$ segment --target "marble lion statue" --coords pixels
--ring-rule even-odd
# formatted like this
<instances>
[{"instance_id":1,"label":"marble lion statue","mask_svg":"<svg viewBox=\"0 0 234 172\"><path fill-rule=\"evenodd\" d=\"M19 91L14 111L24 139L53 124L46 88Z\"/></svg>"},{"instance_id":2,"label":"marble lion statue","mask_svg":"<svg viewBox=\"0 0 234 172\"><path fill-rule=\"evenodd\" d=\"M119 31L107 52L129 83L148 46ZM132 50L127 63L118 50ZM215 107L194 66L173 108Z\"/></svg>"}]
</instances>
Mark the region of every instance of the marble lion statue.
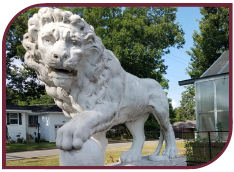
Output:
<instances>
[{"instance_id":1,"label":"marble lion statue","mask_svg":"<svg viewBox=\"0 0 234 172\"><path fill-rule=\"evenodd\" d=\"M36 71L38 78L45 83L45 87L48 95L52 97L57 105L62 109L65 116L72 119L58 130L56 142L57 147L66 151L74 149L80 150L84 142L91 137L99 143L104 153L108 142L105 135L108 130L115 125L125 123L133 137L133 142L131 148L120 156L121 162L128 162L139 161L142 156L142 148L145 140L144 131L144 124L151 112L160 125L161 130L160 135L159 144L155 152L148 157L151 160L157 161L164 139L166 146L162 156L172 159L178 157L178 153L173 130L169 120L169 109L168 100L164 91L159 83L152 79L141 79L125 71L121 66L120 62L110 50L105 49L100 38L95 35L94 28L78 15L60 9L46 8L42 8L28 20L28 33L24 34L23 45L26 50L25 61L28 66Z\"/></svg>"}]
</instances>

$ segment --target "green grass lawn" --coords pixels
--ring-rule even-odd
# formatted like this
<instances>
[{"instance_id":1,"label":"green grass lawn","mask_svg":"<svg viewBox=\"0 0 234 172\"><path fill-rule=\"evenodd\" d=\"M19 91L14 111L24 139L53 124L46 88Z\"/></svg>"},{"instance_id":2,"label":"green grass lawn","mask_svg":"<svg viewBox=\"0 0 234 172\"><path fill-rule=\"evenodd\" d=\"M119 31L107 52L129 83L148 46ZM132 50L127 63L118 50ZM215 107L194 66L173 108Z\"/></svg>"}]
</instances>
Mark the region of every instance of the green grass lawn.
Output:
<instances>
[{"instance_id":1,"label":"green grass lawn","mask_svg":"<svg viewBox=\"0 0 234 172\"><path fill-rule=\"evenodd\" d=\"M7 144L6 147L6 152L13 152L20 151L35 150L39 150L45 148L51 148L56 147L56 146L55 142L40 142L39 144L37 143L18 144Z\"/></svg>"},{"instance_id":2,"label":"green grass lawn","mask_svg":"<svg viewBox=\"0 0 234 172\"><path fill-rule=\"evenodd\" d=\"M6 165L9 166L59 166L59 155L55 155L51 156L41 157L35 158L19 160L16 160L6 161ZM106 151L105 160L106 164L108 164L119 161L119 157L123 151L129 150L130 146L126 146L124 147L108 148ZM151 143L147 144L144 144L142 155L147 155L153 153L157 147L157 144ZM177 147L180 155L183 156L185 151L184 144L186 142L182 141L177 141ZM164 144L162 150L164 150L165 149L165 145ZM160 155L162 152L161 150L161 152Z\"/></svg>"},{"instance_id":3,"label":"green grass lawn","mask_svg":"<svg viewBox=\"0 0 234 172\"><path fill-rule=\"evenodd\" d=\"M56 147L56 143L54 142L40 142L39 144L37 143L29 143L25 144L21 143L23 144L18 143L12 144L7 144L6 147L6 151L9 152L23 151L32 150L39 150L45 148L54 148ZM111 143L119 143L128 142L132 142L132 139L124 139L118 140L108 139L108 142Z\"/></svg>"}]
</instances>

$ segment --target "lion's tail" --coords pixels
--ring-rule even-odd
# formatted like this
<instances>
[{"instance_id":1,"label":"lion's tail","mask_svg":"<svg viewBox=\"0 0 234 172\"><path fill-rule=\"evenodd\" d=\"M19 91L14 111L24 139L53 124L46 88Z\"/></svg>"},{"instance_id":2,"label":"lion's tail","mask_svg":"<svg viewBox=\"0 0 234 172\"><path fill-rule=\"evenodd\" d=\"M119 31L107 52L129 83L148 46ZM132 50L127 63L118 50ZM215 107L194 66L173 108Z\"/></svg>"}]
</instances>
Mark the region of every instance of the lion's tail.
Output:
<instances>
[{"instance_id":1,"label":"lion's tail","mask_svg":"<svg viewBox=\"0 0 234 172\"><path fill-rule=\"evenodd\" d=\"M163 132L162 134L162 129L160 126L160 136L158 146L154 154L154 155L158 155L160 152L161 151L164 139Z\"/></svg>"},{"instance_id":2,"label":"lion's tail","mask_svg":"<svg viewBox=\"0 0 234 172\"><path fill-rule=\"evenodd\" d=\"M160 137L158 145L159 153L161 151L164 139L164 136L162 132L162 128L160 126Z\"/></svg>"}]
</instances>

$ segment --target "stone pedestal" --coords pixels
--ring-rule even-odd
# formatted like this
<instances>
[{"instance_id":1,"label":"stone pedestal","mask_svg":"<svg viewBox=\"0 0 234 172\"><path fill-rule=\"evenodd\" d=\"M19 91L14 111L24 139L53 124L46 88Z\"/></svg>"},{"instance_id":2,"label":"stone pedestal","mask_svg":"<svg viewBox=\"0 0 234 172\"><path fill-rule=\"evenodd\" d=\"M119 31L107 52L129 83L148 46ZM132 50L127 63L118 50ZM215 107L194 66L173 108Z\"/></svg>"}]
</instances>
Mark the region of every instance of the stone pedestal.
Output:
<instances>
[{"instance_id":1,"label":"stone pedestal","mask_svg":"<svg viewBox=\"0 0 234 172\"><path fill-rule=\"evenodd\" d=\"M187 166L186 159L186 157L185 156L181 156L177 158L173 159L171 159L168 161L152 161L148 160L149 156L148 154L147 156L143 156L141 160L142 161L137 162L125 163L114 163L106 165L107 166Z\"/></svg>"},{"instance_id":2,"label":"stone pedestal","mask_svg":"<svg viewBox=\"0 0 234 172\"><path fill-rule=\"evenodd\" d=\"M60 153L60 158L59 160L60 166L104 166L105 162L103 153L101 148L99 144L93 140L92 139L88 139L85 143L84 141L83 147L79 150L75 150L75 149L68 151L61 150Z\"/></svg>"}]
</instances>

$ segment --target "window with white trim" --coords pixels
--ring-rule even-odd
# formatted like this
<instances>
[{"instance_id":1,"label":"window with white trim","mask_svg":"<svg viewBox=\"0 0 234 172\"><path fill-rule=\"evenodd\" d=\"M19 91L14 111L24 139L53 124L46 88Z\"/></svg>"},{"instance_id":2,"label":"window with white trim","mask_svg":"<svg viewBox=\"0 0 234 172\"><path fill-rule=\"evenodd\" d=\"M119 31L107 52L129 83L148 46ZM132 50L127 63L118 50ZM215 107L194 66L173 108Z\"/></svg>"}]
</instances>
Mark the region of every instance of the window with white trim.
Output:
<instances>
[{"instance_id":1,"label":"window with white trim","mask_svg":"<svg viewBox=\"0 0 234 172\"><path fill-rule=\"evenodd\" d=\"M22 125L22 117L21 113L7 113L7 125L12 125L10 124L14 125L18 125L16 124L21 125Z\"/></svg>"},{"instance_id":2,"label":"window with white trim","mask_svg":"<svg viewBox=\"0 0 234 172\"><path fill-rule=\"evenodd\" d=\"M16 113L10 113L10 124L19 124L19 115Z\"/></svg>"}]
</instances>

